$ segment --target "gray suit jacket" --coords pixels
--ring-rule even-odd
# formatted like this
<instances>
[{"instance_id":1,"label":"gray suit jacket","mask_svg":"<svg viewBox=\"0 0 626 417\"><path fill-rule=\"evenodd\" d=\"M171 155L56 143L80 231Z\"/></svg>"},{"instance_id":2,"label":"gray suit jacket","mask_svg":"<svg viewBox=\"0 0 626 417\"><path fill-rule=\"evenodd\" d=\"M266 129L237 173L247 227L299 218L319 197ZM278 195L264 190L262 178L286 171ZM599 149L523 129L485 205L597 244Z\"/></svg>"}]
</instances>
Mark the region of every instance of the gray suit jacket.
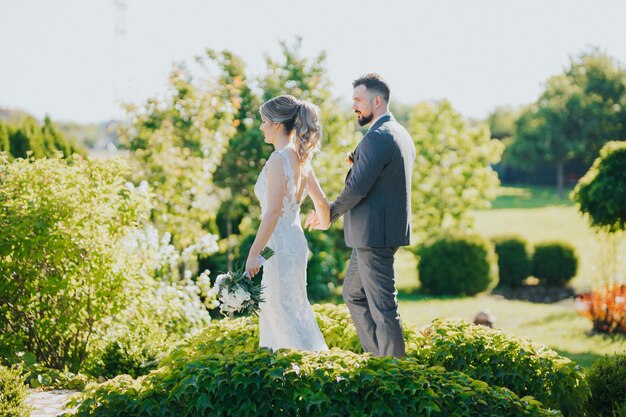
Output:
<instances>
[{"instance_id":1,"label":"gray suit jacket","mask_svg":"<svg viewBox=\"0 0 626 417\"><path fill-rule=\"evenodd\" d=\"M330 213L332 223L344 214L344 234L346 245L353 248L376 247L392 247L410 245L411 219L411 181L416 152L414 144L408 132L391 116L387 115L382 117L370 128L353 153L353 165L347 175L344 189L331 205Z\"/></svg>"}]
</instances>

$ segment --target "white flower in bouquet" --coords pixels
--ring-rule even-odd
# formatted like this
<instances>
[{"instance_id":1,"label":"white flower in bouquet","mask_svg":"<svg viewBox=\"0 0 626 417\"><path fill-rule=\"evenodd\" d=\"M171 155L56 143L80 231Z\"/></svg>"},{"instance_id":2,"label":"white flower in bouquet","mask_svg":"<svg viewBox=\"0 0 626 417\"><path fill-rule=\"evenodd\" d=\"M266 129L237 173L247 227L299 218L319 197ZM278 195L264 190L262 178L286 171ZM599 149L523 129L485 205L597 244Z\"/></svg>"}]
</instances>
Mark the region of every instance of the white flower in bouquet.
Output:
<instances>
[{"instance_id":1,"label":"white flower in bouquet","mask_svg":"<svg viewBox=\"0 0 626 417\"><path fill-rule=\"evenodd\" d=\"M259 275L249 279L243 269L240 268L234 271L221 274L216 277L215 286L217 290L220 307L220 311L224 314L239 312L250 314L258 314L259 304L263 302L262 293L263 289ZM261 252L262 264L273 256L274 252L271 248L267 247Z\"/></svg>"}]
</instances>

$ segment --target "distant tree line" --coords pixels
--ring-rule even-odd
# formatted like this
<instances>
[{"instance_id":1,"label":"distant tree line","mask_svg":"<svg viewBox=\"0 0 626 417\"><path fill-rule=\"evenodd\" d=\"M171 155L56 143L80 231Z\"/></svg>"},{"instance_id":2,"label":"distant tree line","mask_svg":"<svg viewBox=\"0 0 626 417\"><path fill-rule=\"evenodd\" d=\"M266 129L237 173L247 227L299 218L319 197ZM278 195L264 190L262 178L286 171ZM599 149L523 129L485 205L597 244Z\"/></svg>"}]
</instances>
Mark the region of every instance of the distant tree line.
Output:
<instances>
[{"instance_id":1,"label":"distant tree line","mask_svg":"<svg viewBox=\"0 0 626 417\"><path fill-rule=\"evenodd\" d=\"M610 56L596 49L592 49L572 58L569 65L563 72L548 79L545 84L545 89L535 102L520 109L502 107L495 110L487 119L493 137L501 140L507 145L502 162L497 168L504 182L549 183L556 184L559 195L563 196L563 189L568 183L575 183L589 168L604 144L613 140L626 140L626 69Z\"/></svg>"},{"instance_id":2,"label":"distant tree line","mask_svg":"<svg viewBox=\"0 0 626 417\"><path fill-rule=\"evenodd\" d=\"M16 120L0 121L0 151L9 153L13 158L26 158L30 155L35 158L41 158L54 155L60 151L65 157L75 153L85 156L85 150L71 139L62 134L56 125L55 125L47 115L41 125L34 117L27 116Z\"/></svg>"}]
</instances>

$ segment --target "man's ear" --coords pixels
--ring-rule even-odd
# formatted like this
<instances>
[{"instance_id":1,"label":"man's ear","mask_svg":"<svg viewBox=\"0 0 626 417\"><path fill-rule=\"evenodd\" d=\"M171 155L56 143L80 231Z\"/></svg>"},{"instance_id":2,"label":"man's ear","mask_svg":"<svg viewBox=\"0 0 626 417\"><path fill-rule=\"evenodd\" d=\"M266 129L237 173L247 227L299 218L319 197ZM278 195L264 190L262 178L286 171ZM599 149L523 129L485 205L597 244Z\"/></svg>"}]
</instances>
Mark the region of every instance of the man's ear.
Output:
<instances>
[{"instance_id":1,"label":"man's ear","mask_svg":"<svg viewBox=\"0 0 626 417\"><path fill-rule=\"evenodd\" d=\"M379 95L375 96L374 103L376 108L380 107L382 104L382 100L381 96L377 96Z\"/></svg>"}]
</instances>

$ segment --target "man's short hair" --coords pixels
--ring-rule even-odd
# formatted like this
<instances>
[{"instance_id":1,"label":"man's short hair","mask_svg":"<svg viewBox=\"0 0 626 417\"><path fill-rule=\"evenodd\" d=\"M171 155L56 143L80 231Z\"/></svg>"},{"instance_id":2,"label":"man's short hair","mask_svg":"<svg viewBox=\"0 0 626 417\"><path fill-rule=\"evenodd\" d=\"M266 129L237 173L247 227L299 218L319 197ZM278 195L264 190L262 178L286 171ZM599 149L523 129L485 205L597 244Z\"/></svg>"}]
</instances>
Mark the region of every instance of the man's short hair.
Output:
<instances>
[{"instance_id":1,"label":"man's short hair","mask_svg":"<svg viewBox=\"0 0 626 417\"><path fill-rule=\"evenodd\" d=\"M385 102L389 102L390 95L390 91L389 87L387 83L379 74L375 73L370 73L360 77L353 82L353 88L363 85L370 91L377 95L381 96L385 101Z\"/></svg>"}]
</instances>

